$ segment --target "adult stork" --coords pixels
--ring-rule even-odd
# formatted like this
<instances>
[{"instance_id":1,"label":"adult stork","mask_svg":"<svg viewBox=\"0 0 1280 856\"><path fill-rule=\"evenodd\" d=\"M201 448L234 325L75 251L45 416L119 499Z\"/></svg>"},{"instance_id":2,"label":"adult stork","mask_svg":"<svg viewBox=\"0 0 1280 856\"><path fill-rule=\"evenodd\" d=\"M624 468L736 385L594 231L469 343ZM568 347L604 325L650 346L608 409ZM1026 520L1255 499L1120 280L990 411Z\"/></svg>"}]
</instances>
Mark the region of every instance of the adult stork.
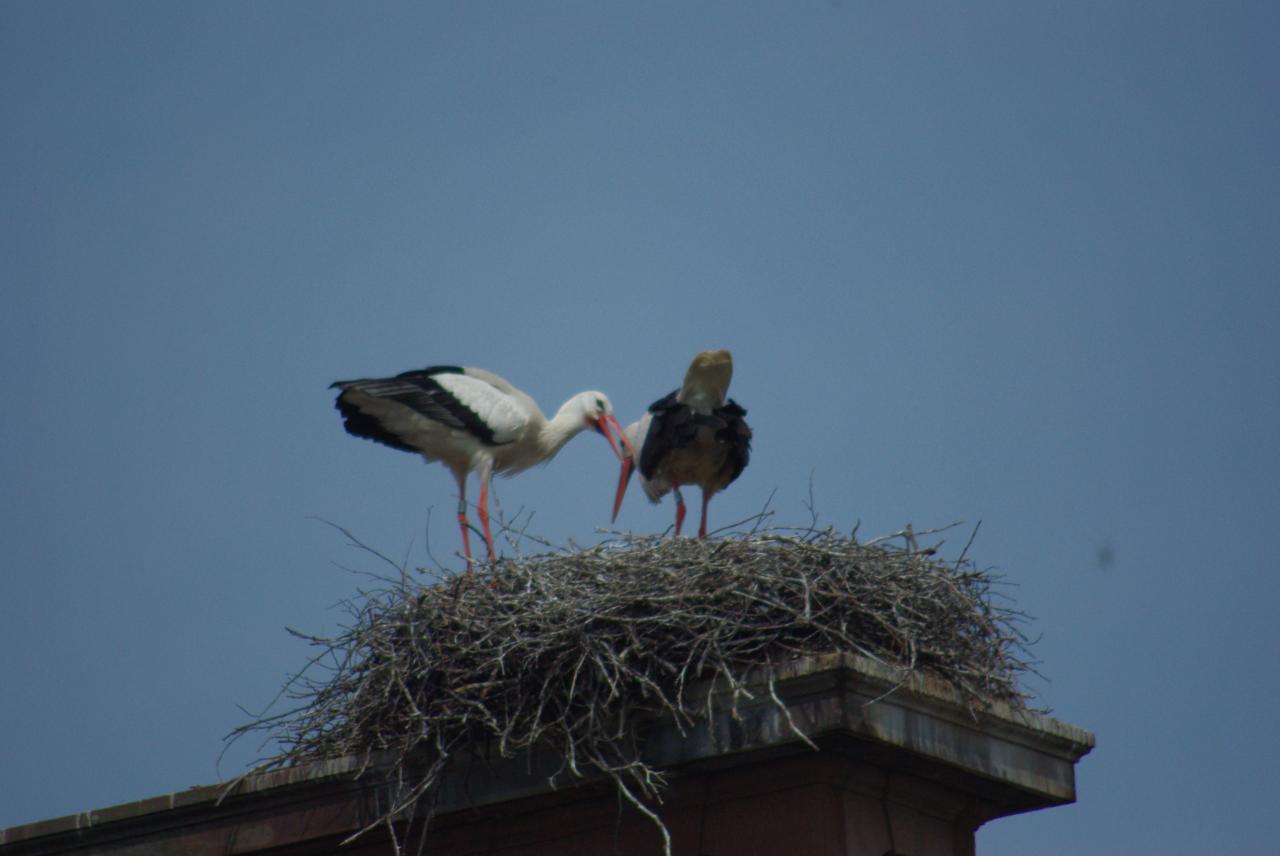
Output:
<instances>
[{"instance_id":1,"label":"adult stork","mask_svg":"<svg viewBox=\"0 0 1280 856\"><path fill-rule=\"evenodd\" d=\"M726 395L732 376L732 356L728 350L699 352L691 362L681 387L654 403L640 420L628 426L623 433L632 445L633 455L623 460L613 512L615 521L634 467L639 470L642 489L655 505L670 491L677 500L675 533L678 537L687 511L679 488L683 485L696 485L703 489L699 538L706 538L707 508L710 497L733 482L749 464L751 432L745 420L746 411Z\"/></svg>"},{"instance_id":2,"label":"adult stork","mask_svg":"<svg viewBox=\"0 0 1280 856\"><path fill-rule=\"evenodd\" d=\"M608 396L595 390L578 393L565 402L549 421L531 397L491 371L472 367L435 366L390 377L334 382L330 388L338 388L336 408L341 412L347 432L404 451L420 454L429 462L439 461L449 468L458 483L458 517L464 550L470 569L469 523L467 518L466 483L470 472L478 474L480 487L478 511L490 561L496 557L489 524L488 489L493 474L514 474L550 460L569 440L587 427L602 433L619 458L626 461L634 454L616 419Z\"/></svg>"}]
</instances>

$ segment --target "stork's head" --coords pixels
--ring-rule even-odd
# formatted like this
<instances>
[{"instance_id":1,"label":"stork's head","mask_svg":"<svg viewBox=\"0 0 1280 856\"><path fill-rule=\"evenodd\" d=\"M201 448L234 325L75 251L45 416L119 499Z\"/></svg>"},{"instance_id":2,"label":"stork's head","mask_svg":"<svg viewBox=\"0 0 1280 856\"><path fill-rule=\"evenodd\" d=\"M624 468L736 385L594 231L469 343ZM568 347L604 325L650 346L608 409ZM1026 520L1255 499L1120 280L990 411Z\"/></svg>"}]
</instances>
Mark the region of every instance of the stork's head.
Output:
<instances>
[{"instance_id":1,"label":"stork's head","mask_svg":"<svg viewBox=\"0 0 1280 856\"><path fill-rule=\"evenodd\" d=\"M584 426L592 429L604 436L619 459L623 461L629 461L633 454L631 443L624 434L614 414L610 400L604 393L597 391L589 391L577 394L572 401L580 410Z\"/></svg>"}]
</instances>

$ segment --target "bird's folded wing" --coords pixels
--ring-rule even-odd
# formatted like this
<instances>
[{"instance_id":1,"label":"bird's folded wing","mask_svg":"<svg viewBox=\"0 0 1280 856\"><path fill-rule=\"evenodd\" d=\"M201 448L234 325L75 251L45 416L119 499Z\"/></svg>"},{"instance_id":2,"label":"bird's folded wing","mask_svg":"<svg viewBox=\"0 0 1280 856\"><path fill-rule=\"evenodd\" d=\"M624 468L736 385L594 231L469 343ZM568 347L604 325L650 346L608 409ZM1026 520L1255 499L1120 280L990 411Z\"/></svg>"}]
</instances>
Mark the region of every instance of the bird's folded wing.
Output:
<instances>
[{"instance_id":1,"label":"bird's folded wing","mask_svg":"<svg viewBox=\"0 0 1280 856\"><path fill-rule=\"evenodd\" d=\"M727 446L732 469L727 484L736 480L749 463L752 432L745 419L746 410L731 399L714 412L714 417L723 423L722 427L717 426L717 441Z\"/></svg>"},{"instance_id":2,"label":"bird's folded wing","mask_svg":"<svg viewBox=\"0 0 1280 856\"><path fill-rule=\"evenodd\" d=\"M406 372L392 378L366 379L336 383L345 391L355 391L371 398L395 403L443 426L468 433L485 444L498 445L508 443L519 436L527 422L527 416L504 395L483 381L446 370L429 369L420 371Z\"/></svg>"},{"instance_id":3,"label":"bird's folded wing","mask_svg":"<svg viewBox=\"0 0 1280 856\"><path fill-rule=\"evenodd\" d=\"M650 405L649 414L651 419L637 463L638 470L645 479L655 479L660 463L671 451L689 445L696 437L698 428L697 415L691 408L677 400L677 390Z\"/></svg>"}]
</instances>

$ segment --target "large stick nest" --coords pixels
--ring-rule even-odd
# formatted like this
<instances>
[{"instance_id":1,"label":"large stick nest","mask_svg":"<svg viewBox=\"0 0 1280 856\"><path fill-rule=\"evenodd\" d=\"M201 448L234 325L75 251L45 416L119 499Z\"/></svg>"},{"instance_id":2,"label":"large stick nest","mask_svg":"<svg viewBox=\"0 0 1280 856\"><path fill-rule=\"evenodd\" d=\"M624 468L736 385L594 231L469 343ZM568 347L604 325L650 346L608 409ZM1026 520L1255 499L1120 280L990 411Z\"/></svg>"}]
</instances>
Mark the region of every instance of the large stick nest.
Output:
<instances>
[{"instance_id":1,"label":"large stick nest","mask_svg":"<svg viewBox=\"0 0 1280 856\"><path fill-rule=\"evenodd\" d=\"M322 652L286 689L300 706L244 726L240 731L266 730L283 748L264 768L351 755L391 754L399 789L381 822L415 806L429 818L433 795L453 758L481 747L507 758L536 749L556 753L571 776L611 776L622 795L650 817L664 778L641 760L643 726L662 716L684 729L705 715L714 693L743 694L746 671L808 654L855 651L901 669L901 674L929 673L952 685L975 713L994 700L1023 708L1026 698L1017 681L1029 664L1019 615L993 598L994 577L962 557L949 563L918 549L908 528L901 550L882 541L865 545L831 530L759 530L712 541L627 535L593 548L499 562L476 573L424 583L403 574L349 605L354 621L337 638L309 638Z\"/></svg>"}]
</instances>

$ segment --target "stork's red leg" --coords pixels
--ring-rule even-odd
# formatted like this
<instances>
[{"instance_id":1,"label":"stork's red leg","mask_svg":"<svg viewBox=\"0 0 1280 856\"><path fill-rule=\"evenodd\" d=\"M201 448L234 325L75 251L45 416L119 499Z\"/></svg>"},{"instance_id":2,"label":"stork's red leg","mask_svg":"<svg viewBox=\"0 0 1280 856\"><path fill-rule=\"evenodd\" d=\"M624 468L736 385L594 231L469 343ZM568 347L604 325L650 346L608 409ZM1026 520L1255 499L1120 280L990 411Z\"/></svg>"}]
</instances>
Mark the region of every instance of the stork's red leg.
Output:
<instances>
[{"instance_id":1,"label":"stork's red leg","mask_svg":"<svg viewBox=\"0 0 1280 856\"><path fill-rule=\"evenodd\" d=\"M491 563L496 558L490 529L490 520L488 508L488 488L489 478L482 473L479 506L479 514L488 550L488 556Z\"/></svg>"},{"instance_id":2,"label":"stork's red leg","mask_svg":"<svg viewBox=\"0 0 1280 856\"><path fill-rule=\"evenodd\" d=\"M460 498L457 517L461 532L464 551L464 555L467 561L468 567L468 571L470 571L471 557L469 543L469 523L466 514L466 506L465 499Z\"/></svg>"},{"instance_id":3,"label":"stork's red leg","mask_svg":"<svg viewBox=\"0 0 1280 856\"><path fill-rule=\"evenodd\" d=\"M460 500L457 518L460 526L464 550L464 555L467 560L469 570L471 557L469 543L469 525L465 509L465 500Z\"/></svg>"},{"instance_id":4,"label":"stork's red leg","mask_svg":"<svg viewBox=\"0 0 1280 856\"><path fill-rule=\"evenodd\" d=\"M707 511L710 493L704 489L702 493L701 514L701 519L699 531L699 538L704 540L707 536Z\"/></svg>"},{"instance_id":5,"label":"stork's red leg","mask_svg":"<svg viewBox=\"0 0 1280 856\"><path fill-rule=\"evenodd\" d=\"M675 526L674 536L679 536L681 532L682 527L686 514L686 507L678 487L674 487L673 490L677 503Z\"/></svg>"},{"instance_id":6,"label":"stork's red leg","mask_svg":"<svg viewBox=\"0 0 1280 856\"><path fill-rule=\"evenodd\" d=\"M466 484L466 472L460 474L455 473L459 490L459 501L457 518L461 531L465 557L467 561L467 572L471 574L471 556L469 542L469 524L466 513L466 502L465 498Z\"/></svg>"}]
</instances>

